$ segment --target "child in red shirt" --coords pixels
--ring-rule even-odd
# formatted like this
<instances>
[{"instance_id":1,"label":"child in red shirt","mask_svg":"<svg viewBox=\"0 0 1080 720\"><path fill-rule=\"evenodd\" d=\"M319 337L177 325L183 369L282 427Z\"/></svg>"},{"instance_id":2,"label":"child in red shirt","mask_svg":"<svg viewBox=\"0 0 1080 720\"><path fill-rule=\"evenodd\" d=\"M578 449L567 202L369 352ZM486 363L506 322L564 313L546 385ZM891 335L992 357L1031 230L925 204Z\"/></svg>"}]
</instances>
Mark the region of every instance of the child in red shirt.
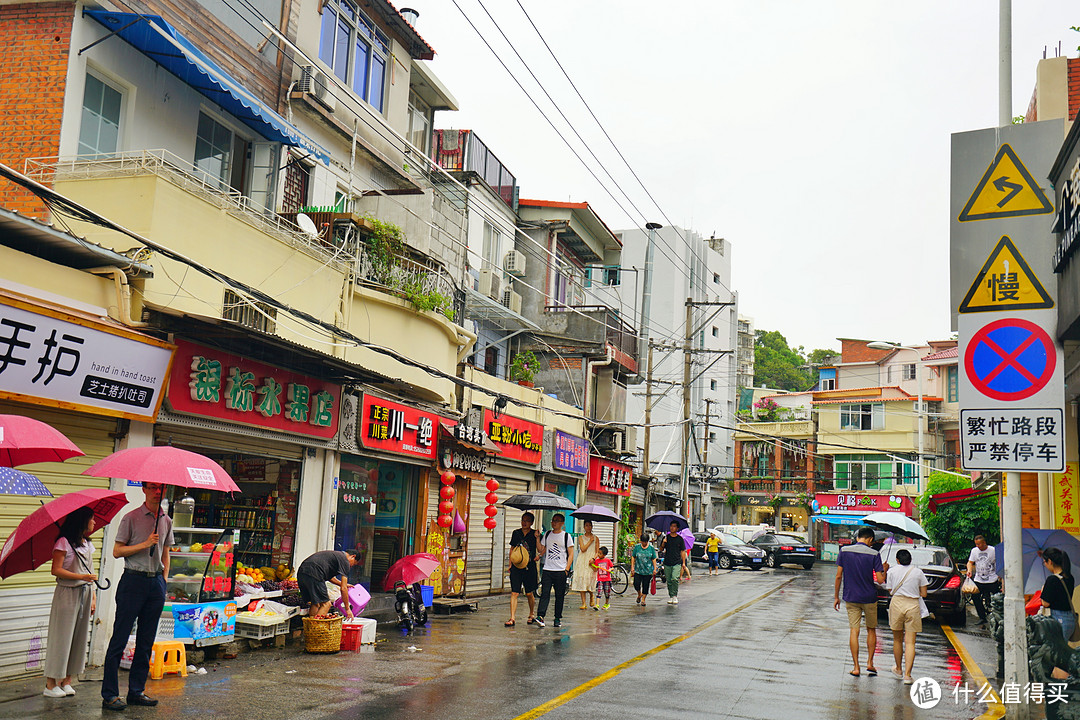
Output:
<instances>
[{"instance_id":1,"label":"child in red shirt","mask_svg":"<svg viewBox=\"0 0 1080 720\"><path fill-rule=\"evenodd\" d=\"M612 588L611 575L611 570L613 563L611 559L607 557L608 552L608 548L602 546L599 548L597 557L589 564L597 571L597 578L596 595L598 600L602 591L605 598L605 603L602 608L606 610L610 608L610 597ZM599 604L593 606L593 610L599 610Z\"/></svg>"}]
</instances>

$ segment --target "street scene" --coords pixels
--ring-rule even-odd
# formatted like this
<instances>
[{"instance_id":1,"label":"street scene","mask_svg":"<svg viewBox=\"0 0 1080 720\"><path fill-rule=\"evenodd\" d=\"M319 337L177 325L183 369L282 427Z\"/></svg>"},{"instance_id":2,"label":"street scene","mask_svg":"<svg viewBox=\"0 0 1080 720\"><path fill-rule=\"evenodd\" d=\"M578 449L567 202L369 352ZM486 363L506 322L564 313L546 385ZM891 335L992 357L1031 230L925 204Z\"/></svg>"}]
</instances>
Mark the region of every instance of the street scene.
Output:
<instances>
[{"instance_id":1,"label":"street scene","mask_svg":"<svg viewBox=\"0 0 1080 720\"><path fill-rule=\"evenodd\" d=\"M515 0L0 0L0 472L0 719L109 717L336 718L456 717L525 719L595 717L1072 719L1080 716L1080 263L1080 18L1073 2L967 4L693 0L683 5Z\"/></svg>"}]
</instances>

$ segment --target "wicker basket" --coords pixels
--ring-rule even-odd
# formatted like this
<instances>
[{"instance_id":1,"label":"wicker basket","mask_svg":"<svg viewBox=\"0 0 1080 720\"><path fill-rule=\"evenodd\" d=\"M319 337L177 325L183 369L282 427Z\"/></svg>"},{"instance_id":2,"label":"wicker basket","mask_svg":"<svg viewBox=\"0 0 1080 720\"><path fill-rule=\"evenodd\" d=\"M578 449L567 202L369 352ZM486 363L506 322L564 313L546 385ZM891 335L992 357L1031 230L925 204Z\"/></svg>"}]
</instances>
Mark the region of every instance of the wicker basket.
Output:
<instances>
[{"instance_id":1,"label":"wicker basket","mask_svg":"<svg viewBox=\"0 0 1080 720\"><path fill-rule=\"evenodd\" d=\"M336 653L340 651L341 645L343 616L338 615L328 618L320 618L304 617L303 619L306 653Z\"/></svg>"}]
</instances>

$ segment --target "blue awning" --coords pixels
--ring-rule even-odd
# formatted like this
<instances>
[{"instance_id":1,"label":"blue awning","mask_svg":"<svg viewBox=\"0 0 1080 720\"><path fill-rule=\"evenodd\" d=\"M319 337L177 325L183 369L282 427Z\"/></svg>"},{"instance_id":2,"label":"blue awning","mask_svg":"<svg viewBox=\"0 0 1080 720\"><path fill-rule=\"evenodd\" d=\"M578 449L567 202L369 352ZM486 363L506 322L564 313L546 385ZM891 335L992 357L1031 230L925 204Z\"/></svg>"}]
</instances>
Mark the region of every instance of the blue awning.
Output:
<instances>
[{"instance_id":1,"label":"blue awning","mask_svg":"<svg viewBox=\"0 0 1080 720\"><path fill-rule=\"evenodd\" d=\"M330 156L325 150L256 97L159 16L154 15L88 10L84 12L215 103L236 117L262 137L300 148L328 165Z\"/></svg>"},{"instance_id":2,"label":"blue awning","mask_svg":"<svg viewBox=\"0 0 1080 720\"><path fill-rule=\"evenodd\" d=\"M817 514L811 516L811 520L837 525L861 525L866 515L847 515Z\"/></svg>"}]
</instances>

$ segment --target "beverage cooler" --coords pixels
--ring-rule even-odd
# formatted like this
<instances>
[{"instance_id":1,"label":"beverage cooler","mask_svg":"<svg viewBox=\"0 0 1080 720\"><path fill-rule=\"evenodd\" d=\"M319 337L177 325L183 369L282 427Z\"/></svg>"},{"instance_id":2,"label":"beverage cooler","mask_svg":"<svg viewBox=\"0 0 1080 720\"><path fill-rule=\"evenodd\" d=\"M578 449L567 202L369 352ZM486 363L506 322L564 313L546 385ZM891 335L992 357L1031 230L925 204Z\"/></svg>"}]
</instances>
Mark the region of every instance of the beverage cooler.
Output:
<instances>
[{"instance_id":1,"label":"beverage cooler","mask_svg":"<svg viewBox=\"0 0 1080 720\"><path fill-rule=\"evenodd\" d=\"M202 528L174 526L174 544L171 549L169 573L166 579L166 605L159 627L158 637L162 639L176 639L198 647L229 642L234 638L236 606L233 596L236 571L236 550L241 536L238 529Z\"/></svg>"}]
</instances>

